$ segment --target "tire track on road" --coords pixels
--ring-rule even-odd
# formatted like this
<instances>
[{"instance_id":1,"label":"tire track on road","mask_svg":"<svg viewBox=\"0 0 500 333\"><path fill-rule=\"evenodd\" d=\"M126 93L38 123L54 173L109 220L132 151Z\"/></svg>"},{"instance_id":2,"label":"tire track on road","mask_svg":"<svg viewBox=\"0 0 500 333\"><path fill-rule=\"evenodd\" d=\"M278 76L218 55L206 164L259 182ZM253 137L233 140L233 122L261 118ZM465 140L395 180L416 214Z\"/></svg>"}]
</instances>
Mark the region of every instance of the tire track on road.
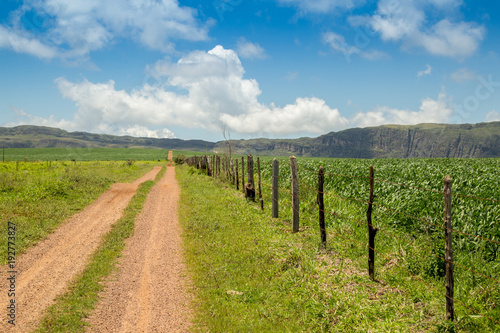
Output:
<instances>
[{"instance_id":1,"label":"tire track on road","mask_svg":"<svg viewBox=\"0 0 500 333\"><path fill-rule=\"evenodd\" d=\"M93 315L88 319L91 326L87 331L92 332L186 332L190 326L189 296L185 291L189 284L183 258L181 238L181 231L177 218L177 208L180 189L175 178L175 167L168 167L165 175L152 189L144 205L143 211L136 218L134 234L127 242L123 255L119 261L120 271L114 278L106 283L106 287Z\"/></svg>"}]
</instances>

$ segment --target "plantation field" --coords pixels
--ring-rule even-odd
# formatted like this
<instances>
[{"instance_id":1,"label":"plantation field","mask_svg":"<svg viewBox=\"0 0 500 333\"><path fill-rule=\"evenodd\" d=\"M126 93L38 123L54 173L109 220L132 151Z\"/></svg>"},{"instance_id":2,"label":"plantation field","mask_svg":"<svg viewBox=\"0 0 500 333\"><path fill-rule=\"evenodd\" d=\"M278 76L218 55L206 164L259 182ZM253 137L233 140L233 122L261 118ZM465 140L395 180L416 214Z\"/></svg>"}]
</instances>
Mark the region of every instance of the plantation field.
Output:
<instances>
[{"instance_id":1,"label":"plantation field","mask_svg":"<svg viewBox=\"0 0 500 333\"><path fill-rule=\"evenodd\" d=\"M369 160L349 159L298 158L300 212L300 232L296 235L310 239L309 250L320 251L317 197L318 170L320 165L325 167L324 195L327 239L327 253L332 256L332 263L345 262L362 277L353 277L349 285L365 285L369 292L379 294L372 288L387 287L398 291L394 298L401 297L403 302L410 300L410 307L420 313L420 319L415 319L422 331L460 331L469 332L498 331L500 327L500 191L499 181L500 159L375 159ZM445 321L444 201L443 194L443 179L447 174L452 177L452 226L453 242L455 325ZM279 185L279 221L283 221L287 232L291 232L292 204L290 166L289 157L279 157L280 164ZM374 167L374 195L372 221L374 227L378 229L375 240L375 282L366 283L368 252L368 228L366 215L369 197L369 165ZM266 216L271 216L272 171L271 158L264 156L261 160L264 211ZM362 320L369 321L363 326L365 330L380 331L369 324L371 319L388 320L385 305L376 302L375 308L365 304L362 308ZM304 270L302 263L313 266L319 264L303 247L293 250L292 257L283 260L295 262L296 267ZM344 320L322 313L324 327L328 327L328 318L345 323L344 329L355 329ZM391 320L404 321L410 317L400 312ZM378 301L387 300L372 295L367 298ZM216 177L227 184L224 173ZM311 272L315 279L321 275ZM363 292L357 288L356 297ZM255 175L256 189L259 178ZM245 180L247 168L245 161Z\"/></svg>"},{"instance_id":2,"label":"plantation field","mask_svg":"<svg viewBox=\"0 0 500 333\"><path fill-rule=\"evenodd\" d=\"M152 169L156 165L165 164L157 162L134 162L130 165L126 162L87 162L56 161L52 162L10 162L0 163L0 230L7 230L8 221L16 223L16 256L54 230L65 220L92 202L112 184L118 182L124 183L133 181ZM0 236L0 264L5 264L7 260L7 232L3 232Z\"/></svg>"},{"instance_id":3,"label":"plantation field","mask_svg":"<svg viewBox=\"0 0 500 333\"><path fill-rule=\"evenodd\" d=\"M123 148L5 148L5 161L23 161L26 159L29 161L94 161L124 161L128 160L147 161L155 161L159 160L164 161L167 159L168 149ZM173 151L175 156L181 154L187 157L194 155L194 152L178 151Z\"/></svg>"},{"instance_id":4,"label":"plantation field","mask_svg":"<svg viewBox=\"0 0 500 333\"><path fill-rule=\"evenodd\" d=\"M373 164L375 176L373 226L380 229L376 237L376 270L391 264L408 276L421 278L436 284L435 292L442 295L444 305L444 275L443 178L449 174L452 179L452 218L455 281L455 305L458 318L462 328L487 327L500 327L486 317L500 321L500 201L500 159L384 159L366 160L344 159L316 159L298 158L301 226L318 230L318 212L316 202L319 165L324 166L326 175L324 189L327 229L333 242L339 241L343 235L366 259L367 234L366 213L369 196L369 166ZM290 168L289 158L280 158L280 213L283 218L291 220ZM266 201L270 202L272 175L271 159L264 158L262 165L263 188Z\"/></svg>"}]
</instances>

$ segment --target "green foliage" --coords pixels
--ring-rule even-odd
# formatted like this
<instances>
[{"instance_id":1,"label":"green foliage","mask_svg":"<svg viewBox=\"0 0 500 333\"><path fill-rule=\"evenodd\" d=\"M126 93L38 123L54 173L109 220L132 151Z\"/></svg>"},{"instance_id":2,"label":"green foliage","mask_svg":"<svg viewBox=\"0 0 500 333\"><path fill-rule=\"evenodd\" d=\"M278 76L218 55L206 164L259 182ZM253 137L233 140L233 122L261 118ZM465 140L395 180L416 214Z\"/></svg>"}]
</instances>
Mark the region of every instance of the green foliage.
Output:
<instances>
[{"instance_id":1,"label":"green foliage","mask_svg":"<svg viewBox=\"0 0 500 333\"><path fill-rule=\"evenodd\" d=\"M185 159L186 159L186 156L182 154L178 154L180 155L176 155L173 160L175 164L183 164Z\"/></svg>"}]
</instances>

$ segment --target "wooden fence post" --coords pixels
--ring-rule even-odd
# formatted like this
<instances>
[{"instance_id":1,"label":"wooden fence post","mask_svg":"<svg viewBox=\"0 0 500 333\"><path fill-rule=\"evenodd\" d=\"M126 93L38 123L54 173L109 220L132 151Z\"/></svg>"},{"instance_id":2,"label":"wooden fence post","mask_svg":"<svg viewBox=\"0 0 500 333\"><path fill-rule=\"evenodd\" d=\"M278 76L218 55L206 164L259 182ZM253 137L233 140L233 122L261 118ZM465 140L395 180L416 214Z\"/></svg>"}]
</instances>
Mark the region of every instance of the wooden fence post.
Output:
<instances>
[{"instance_id":1,"label":"wooden fence post","mask_svg":"<svg viewBox=\"0 0 500 333\"><path fill-rule=\"evenodd\" d=\"M263 197L262 198L261 181L261 175L260 162L260 158L258 157L257 156L258 174L258 183L259 199L260 205L262 210L264 210Z\"/></svg>"},{"instance_id":2,"label":"wooden fence post","mask_svg":"<svg viewBox=\"0 0 500 333\"><path fill-rule=\"evenodd\" d=\"M216 158L217 166L217 178L220 178L221 176L221 160L219 155L218 154Z\"/></svg>"},{"instance_id":3,"label":"wooden fence post","mask_svg":"<svg viewBox=\"0 0 500 333\"><path fill-rule=\"evenodd\" d=\"M255 201L255 186L254 182L253 161L253 157L250 153L247 157L247 175L248 181L245 187L245 198L249 198L253 201Z\"/></svg>"},{"instance_id":4,"label":"wooden fence post","mask_svg":"<svg viewBox=\"0 0 500 333\"><path fill-rule=\"evenodd\" d=\"M236 171L236 190L239 190L239 173L238 158L235 159L236 165L235 167Z\"/></svg>"},{"instance_id":5,"label":"wooden fence post","mask_svg":"<svg viewBox=\"0 0 500 333\"><path fill-rule=\"evenodd\" d=\"M452 231L451 216L452 215L451 208L451 177L447 174L443 180L444 186L444 209L445 243L445 251L446 291L446 318L450 321L454 321L454 290L453 267Z\"/></svg>"},{"instance_id":6,"label":"wooden fence post","mask_svg":"<svg viewBox=\"0 0 500 333\"><path fill-rule=\"evenodd\" d=\"M242 156L242 190L244 194L245 192L245 178L244 174L245 176L244 167L244 156Z\"/></svg>"},{"instance_id":7,"label":"wooden fence post","mask_svg":"<svg viewBox=\"0 0 500 333\"><path fill-rule=\"evenodd\" d=\"M324 199L324 194L323 190L324 186L324 170L323 166L320 166L318 176L318 188L317 201L319 208L319 223L321 239L321 244L324 249L326 249L326 227L325 222Z\"/></svg>"},{"instance_id":8,"label":"wooden fence post","mask_svg":"<svg viewBox=\"0 0 500 333\"><path fill-rule=\"evenodd\" d=\"M234 168L233 159L230 159L231 175L232 186L233 185L235 185L235 172Z\"/></svg>"},{"instance_id":9,"label":"wooden fence post","mask_svg":"<svg viewBox=\"0 0 500 333\"><path fill-rule=\"evenodd\" d=\"M216 176L216 171L217 173L216 166L216 155L212 155L212 168L213 172L212 173L212 177L215 178Z\"/></svg>"},{"instance_id":10,"label":"wooden fence post","mask_svg":"<svg viewBox=\"0 0 500 333\"><path fill-rule=\"evenodd\" d=\"M292 212L293 216L292 223L292 232L299 232L299 211L300 207L299 202L299 183L298 174L297 161L295 156L290 156L291 179L292 191Z\"/></svg>"},{"instance_id":11,"label":"wooden fence post","mask_svg":"<svg viewBox=\"0 0 500 333\"><path fill-rule=\"evenodd\" d=\"M278 196L279 196L278 192L279 180L279 161L275 158L273 159L272 180L272 217L274 218L278 218L279 214Z\"/></svg>"},{"instance_id":12,"label":"wooden fence post","mask_svg":"<svg viewBox=\"0 0 500 333\"><path fill-rule=\"evenodd\" d=\"M375 238L377 231L377 229L373 227L372 220L372 205L374 198L374 173L373 166L370 166L370 189L368 205L367 214L367 219L369 239L369 244L368 248L369 252L368 257L368 261L369 275L371 280L374 281L374 266L375 254L374 250L375 246Z\"/></svg>"}]
</instances>

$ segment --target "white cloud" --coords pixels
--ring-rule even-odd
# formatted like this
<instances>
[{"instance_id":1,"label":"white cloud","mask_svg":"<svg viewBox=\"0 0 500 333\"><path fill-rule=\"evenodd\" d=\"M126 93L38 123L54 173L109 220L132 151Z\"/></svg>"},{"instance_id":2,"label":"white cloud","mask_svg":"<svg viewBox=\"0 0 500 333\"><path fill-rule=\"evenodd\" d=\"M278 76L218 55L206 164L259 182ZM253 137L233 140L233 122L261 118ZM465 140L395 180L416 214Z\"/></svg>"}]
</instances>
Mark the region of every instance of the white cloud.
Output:
<instances>
[{"instance_id":1,"label":"white cloud","mask_svg":"<svg viewBox=\"0 0 500 333\"><path fill-rule=\"evenodd\" d=\"M11 13L11 21L9 26L3 25L0 29L6 30L14 28L22 32L25 39L33 43L41 43L51 49L50 57L54 57L54 49L58 50L59 55L65 58L78 58L87 56L91 51L98 50L122 38L129 38L152 49L168 52L174 49L172 40L179 39L194 41L206 40L208 28L214 21L210 20L203 24L198 21L196 9L188 7L181 7L176 0L153 1L147 0L100 1L93 0L33 0L25 2L18 10ZM42 49L38 54L44 54ZM0 46L6 47L3 42Z\"/></svg>"},{"instance_id":2,"label":"white cloud","mask_svg":"<svg viewBox=\"0 0 500 333\"><path fill-rule=\"evenodd\" d=\"M58 120L52 115L47 118L32 115L28 113L21 109L14 107L10 107L19 120L18 121L5 123L3 126L10 127L21 125L32 125L52 127L62 128L70 130L74 129L72 121L62 120Z\"/></svg>"},{"instance_id":3,"label":"white cloud","mask_svg":"<svg viewBox=\"0 0 500 333\"><path fill-rule=\"evenodd\" d=\"M127 135L137 137L160 138L176 138L175 134L171 131L165 128L160 130L151 130L145 127L136 125L134 126L123 129L120 130L120 135Z\"/></svg>"},{"instance_id":4,"label":"white cloud","mask_svg":"<svg viewBox=\"0 0 500 333\"><path fill-rule=\"evenodd\" d=\"M426 69L418 72L417 75L417 77L420 77L426 75L431 75L432 71L432 67L428 64L426 64Z\"/></svg>"},{"instance_id":5,"label":"white cloud","mask_svg":"<svg viewBox=\"0 0 500 333\"><path fill-rule=\"evenodd\" d=\"M493 110L486 115L485 120L486 122L499 121L500 121L500 112Z\"/></svg>"},{"instance_id":6,"label":"white cloud","mask_svg":"<svg viewBox=\"0 0 500 333\"><path fill-rule=\"evenodd\" d=\"M330 107L324 100L314 97L299 97L294 102L283 106L269 105L258 102L261 92L256 80L244 78L244 70L236 52L218 45L208 52L194 51L175 62L165 59L148 68L149 72L158 80L155 85L145 84L140 88L131 91L117 90L113 81L101 83L93 83L86 80L76 83L61 77L55 80L63 97L73 101L78 108L72 120L58 120L51 116L45 119L18 111L18 115L33 124L59 127L71 130L83 130L92 132L153 137L174 137L173 133L168 129L174 127L181 127L193 129L202 129L219 132L223 128L234 134L268 135L273 136L301 134L307 133L313 135L343 129L354 126L372 126L389 123L404 124L413 124L425 122L446 122L452 113L445 93L441 93L436 100L429 98L424 99L418 111L400 110L382 106L348 119L336 108Z\"/></svg>"},{"instance_id":7,"label":"white cloud","mask_svg":"<svg viewBox=\"0 0 500 333\"><path fill-rule=\"evenodd\" d=\"M253 43L248 41L244 38L240 38L238 42L237 43L237 47L236 47L238 55L243 58L254 59L262 59L266 58L266 54L264 49L257 43Z\"/></svg>"},{"instance_id":8,"label":"white cloud","mask_svg":"<svg viewBox=\"0 0 500 333\"><path fill-rule=\"evenodd\" d=\"M278 0L279 4L291 6L297 8L301 14L312 13L328 13L338 8L343 9L348 9L353 8L365 2L365 0Z\"/></svg>"},{"instance_id":9,"label":"white cloud","mask_svg":"<svg viewBox=\"0 0 500 333\"><path fill-rule=\"evenodd\" d=\"M157 131L148 131L152 128L179 126L187 128L199 128L217 131L224 127L234 133L242 133L282 135L302 132L317 133L345 128L347 124L346 118L342 117L337 109L331 108L323 100L316 98L299 98L292 104L281 107L259 103L258 98L261 93L256 80L243 78L244 70L236 52L217 46L208 52L195 51L174 62L167 60L160 61L147 69L157 78L158 83L154 85L146 84L142 87L133 91L117 90L113 81L101 83L93 83L86 80L78 83L71 82L64 78L57 78L56 82L63 97L73 101L77 107L77 111L72 120L62 120L60 124L67 128L98 132L154 136L163 136Z\"/></svg>"},{"instance_id":10,"label":"white cloud","mask_svg":"<svg viewBox=\"0 0 500 333\"><path fill-rule=\"evenodd\" d=\"M477 75L475 71L470 70L466 68L461 68L451 74L450 77L453 81L460 83L467 81L475 80L477 79Z\"/></svg>"},{"instance_id":11,"label":"white cloud","mask_svg":"<svg viewBox=\"0 0 500 333\"><path fill-rule=\"evenodd\" d=\"M342 53L345 57L347 62L351 62L351 57L354 53L362 57L370 60L374 60L384 58L389 56L385 53L377 50L370 50L364 51L356 46L350 45L346 42L344 37L340 35L333 32L325 32L322 36L323 43L328 44L332 50Z\"/></svg>"},{"instance_id":12,"label":"white cloud","mask_svg":"<svg viewBox=\"0 0 500 333\"><path fill-rule=\"evenodd\" d=\"M440 93L437 99L425 98L422 102L418 111L394 109L385 106L381 106L367 112L358 113L352 120L352 124L361 127L376 126L384 124L405 124L409 125L423 123L444 123L448 122L452 114L451 104L445 93Z\"/></svg>"},{"instance_id":13,"label":"white cloud","mask_svg":"<svg viewBox=\"0 0 500 333\"><path fill-rule=\"evenodd\" d=\"M376 32L380 33L381 38L385 41L402 41L404 48L422 48L431 54L461 59L473 55L477 50L485 35L485 29L483 25L479 25L473 22L453 21L453 11L461 6L462 0L423 0L419 1L405 0L398 1L388 0L380 0L375 14L367 18L358 18L351 20L357 24L363 22L368 25ZM443 17L434 23L426 13L432 13L432 17Z\"/></svg>"},{"instance_id":14,"label":"white cloud","mask_svg":"<svg viewBox=\"0 0 500 333\"><path fill-rule=\"evenodd\" d=\"M235 130L241 133L258 133L291 134L303 132L322 134L333 129L345 128L348 123L347 119L342 116L338 110L330 108L323 100L316 98L297 98L294 104L289 104L282 108L271 105L271 107L263 107L252 109L248 113L238 115L222 114L220 119L231 129Z\"/></svg>"},{"instance_id":15,"label":"white cloud","mask_svg":"<svg viewBox=\"0 0 500 333\"><path fill-rule=\"evenodd\" d=\"M57 53L57 50L44 44L38 40L33 38L28 38L24 36L18 31L0 26L0 48L7 48L19 53L24 53L35 56L40 58L49 59L55 57Z\"/></svg>"}]
</instances>

